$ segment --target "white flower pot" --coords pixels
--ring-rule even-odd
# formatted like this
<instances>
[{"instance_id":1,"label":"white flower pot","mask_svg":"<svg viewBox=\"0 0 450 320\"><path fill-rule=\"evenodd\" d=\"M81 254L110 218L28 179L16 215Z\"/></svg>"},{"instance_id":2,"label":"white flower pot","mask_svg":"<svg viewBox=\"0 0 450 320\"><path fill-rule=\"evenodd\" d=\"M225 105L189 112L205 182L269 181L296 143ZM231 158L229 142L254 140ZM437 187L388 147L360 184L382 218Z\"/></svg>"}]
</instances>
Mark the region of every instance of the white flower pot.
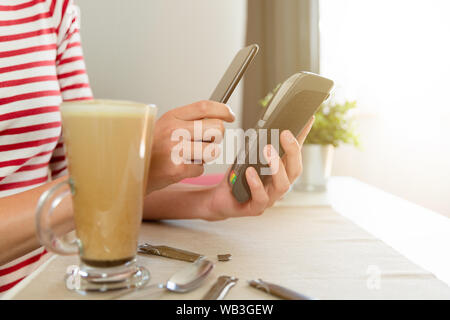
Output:
<instances>
[{"instance_id":1,"label":"white flower pot","mask_svg":"<svg viewBox=\"0 0 450 320\"><path fill-rule=\"evenodd\" d=\"M307 144L302 147L302 154L303 170L301 176L294 184L293 189L299 191L307 191L318 192L325 191L327 187L327 183L331 174L332 162L333 158L334 148L332 145L327 145Z\"/></svg>"}]
</instances>

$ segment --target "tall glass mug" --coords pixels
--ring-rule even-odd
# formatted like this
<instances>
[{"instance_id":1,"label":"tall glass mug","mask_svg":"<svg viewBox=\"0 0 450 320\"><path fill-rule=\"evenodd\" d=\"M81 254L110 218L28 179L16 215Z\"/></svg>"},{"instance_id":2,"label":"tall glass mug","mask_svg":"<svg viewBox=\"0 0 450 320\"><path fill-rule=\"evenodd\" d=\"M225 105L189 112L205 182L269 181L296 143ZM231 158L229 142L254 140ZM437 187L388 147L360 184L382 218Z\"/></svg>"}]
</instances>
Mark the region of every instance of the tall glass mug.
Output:
<instances>
[{"instance_id":1,"label":"tall glass mug","mask_svg":"<svg viewBox=\"0 0 450 320\"><path fill-rule=\"evenodd\" d=\"M141 225L143 206L143 199L146 191L154 123L157 111L155 106L129 102L104 100L91 100L92 101L62 103L61 107L63 135L68 163L69 178L45 192L39 200L36 217L37 231L40 240L49 250L59 254L80 254L80 263L76 290L81 292L98 291L143 286L149 281L149 272L136 264L136 258L139 230ZM72 195L76 237L74 241L56 235L51 226L51 217L54 210L60 203L63 198Z\"/></svg>"}]
</instances>

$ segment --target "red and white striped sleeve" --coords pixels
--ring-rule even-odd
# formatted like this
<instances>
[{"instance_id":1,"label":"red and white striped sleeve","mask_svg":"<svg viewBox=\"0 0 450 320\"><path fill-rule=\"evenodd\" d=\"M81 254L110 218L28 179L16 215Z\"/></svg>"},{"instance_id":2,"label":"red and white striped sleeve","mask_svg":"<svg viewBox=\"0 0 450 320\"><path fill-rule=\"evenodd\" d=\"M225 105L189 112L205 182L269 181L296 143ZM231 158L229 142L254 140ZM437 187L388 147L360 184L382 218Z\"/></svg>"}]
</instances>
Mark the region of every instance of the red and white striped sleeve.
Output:
<instances>
[{"instance_id":1,"label":"red and white striped sleeve","mask_svg":"<svg viewBox=\"0 0 450 320\"><path fill-rule=\"evenodd\" d=\"M61 18L57 27L57 50L56 63L57 75L60 87L61 94L63 101L68 101L87 100L92 99L92 93L90 88L83 55L79 31L80 21L80 15L78 7L74 4L72 0L65 0L62 5L61 14ZM63 175L67 174L67 166L64 149L63 138L61 137L53 153L50 163L50 168L53 179Z\"/></svg>"}]
</instances>

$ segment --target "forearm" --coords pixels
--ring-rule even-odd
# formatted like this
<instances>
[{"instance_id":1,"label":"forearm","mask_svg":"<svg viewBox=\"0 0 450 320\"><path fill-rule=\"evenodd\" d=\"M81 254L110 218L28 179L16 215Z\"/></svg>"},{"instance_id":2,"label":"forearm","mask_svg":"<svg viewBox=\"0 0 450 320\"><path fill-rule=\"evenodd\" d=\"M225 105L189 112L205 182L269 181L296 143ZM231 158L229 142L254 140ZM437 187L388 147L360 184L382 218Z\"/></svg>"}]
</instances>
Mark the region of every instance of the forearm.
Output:
<instances>
[{"instance_id":1,"label":"forearm","mask_svg":"<svg viewBox=\"0 0 450 320\"><path fill-rule=\"evenodd\" d=\"M40 244L36 235L35 220L35 213L38 200L41 194L54 185L66 179L65 176L28 191L0 199L0 265L4 264L21 256L39 247ZM66 197L57 208L52 219L54 228L63 232L69 231L73 228L72 215L72 207L70 197Z\"/></svg>"},{"instance_id":2,"label":"forearm","mask_svg":"<svg viewBox=\"0 0 450 320\"><path fill-rule=\"evenodd\" d=\"M212 187L208 186L199 186L179 183L151 193L144 199L144 212L143 216L144 220L173 219L206 219L210 216L208 200L209 200Z\"/></svg>"}]
</instances>

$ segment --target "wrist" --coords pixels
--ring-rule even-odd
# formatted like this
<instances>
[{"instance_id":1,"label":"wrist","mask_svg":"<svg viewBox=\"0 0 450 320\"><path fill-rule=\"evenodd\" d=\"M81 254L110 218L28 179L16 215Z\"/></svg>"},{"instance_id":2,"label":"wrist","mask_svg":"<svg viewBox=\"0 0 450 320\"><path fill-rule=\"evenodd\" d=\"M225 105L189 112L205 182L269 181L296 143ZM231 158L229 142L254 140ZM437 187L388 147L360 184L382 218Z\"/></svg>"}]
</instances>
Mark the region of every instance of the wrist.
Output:
<instances>
[{"instance_id":1,"label":"wrist","mask_svg":"<svg viewBox=\"0 0 450 320\"><path fill-rule=\"evenodd\" d=\"M213 193L210 186L201 186L178 183L169 186L165 188L154 191L144 198L144 209L143 216L144 220L173 219L198 219L211 220L212 213L211 208L211 197Z\"/></svg>"},{"instance_id":2,"label":"wrist","mask_svg":"<svg viewBox=\"0 0 450 320\"><path fill-rule=\"evenodd\" d=\"M230 207L226 206L224 208L222 199L224 190L223 190L221 185L216 185L208 188L205 192L204 196L206 202L204 202L202 207L205 208L205 212L203 214L202 219L209 221L219 221L227 219L229 216L227 212Z\"/></svg>"},{"instance_id":3,"label":"wrist","mask_svg":"<svg viewBox=\"0 0 450 320\"><path fill-rule=\"evenodd\" d=\"M207 221L211 221L222 220L218 217L221 215L217 212L217 208L215 205L215 196L216 186L209 186L204 189L202 196L203 200L202 201L199 205L200 208L202 208L201 212L201 216L200 218Z\"/></svg>"}]
</instances>

